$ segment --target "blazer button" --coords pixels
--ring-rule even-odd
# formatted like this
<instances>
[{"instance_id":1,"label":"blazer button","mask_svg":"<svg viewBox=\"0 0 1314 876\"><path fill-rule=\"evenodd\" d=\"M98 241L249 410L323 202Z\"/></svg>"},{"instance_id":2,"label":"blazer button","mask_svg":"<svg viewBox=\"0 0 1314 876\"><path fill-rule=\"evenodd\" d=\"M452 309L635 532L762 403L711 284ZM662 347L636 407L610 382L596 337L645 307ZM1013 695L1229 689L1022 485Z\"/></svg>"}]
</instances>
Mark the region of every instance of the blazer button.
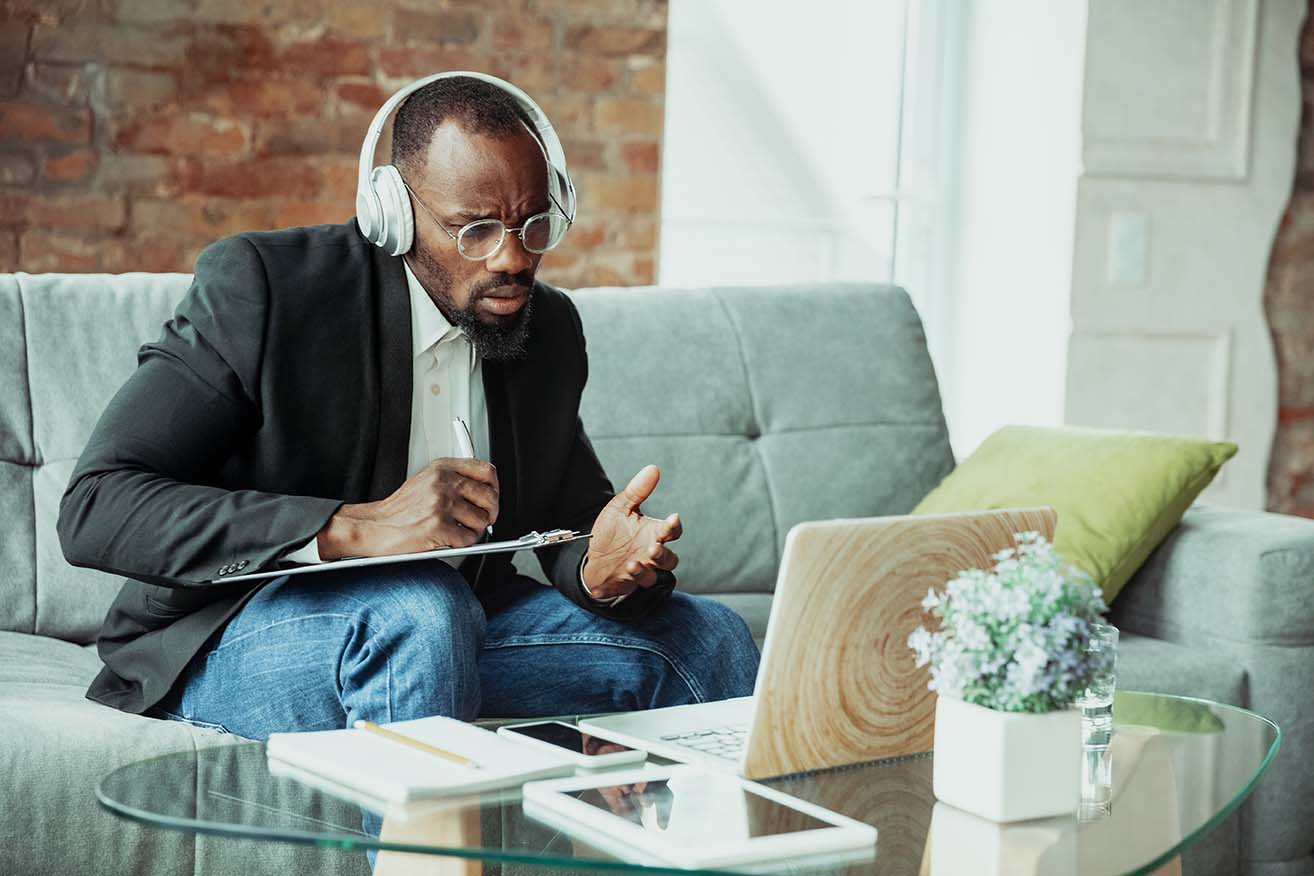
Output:
<instances>
[{"instance_id":1,"label":"blazer button","mask_svg":"<svg viewBox=\"0 0 1314 876\"><path fill-rule=\"evenodd\" d=\"M219 571L219 575L222 576L229 574L232 570L232 566L225 564Z\"/></svg>"},{"instance_id":2,"label":"blazer button","mask_svg":"<svg viewBox=\"0 0 1314 876\"><path fill-rule=\"evenodd\" d=\"M236 564L236 570L242 570L248 565L248 561L244 559L240 561Z\"/></svg>"}]
</instances>

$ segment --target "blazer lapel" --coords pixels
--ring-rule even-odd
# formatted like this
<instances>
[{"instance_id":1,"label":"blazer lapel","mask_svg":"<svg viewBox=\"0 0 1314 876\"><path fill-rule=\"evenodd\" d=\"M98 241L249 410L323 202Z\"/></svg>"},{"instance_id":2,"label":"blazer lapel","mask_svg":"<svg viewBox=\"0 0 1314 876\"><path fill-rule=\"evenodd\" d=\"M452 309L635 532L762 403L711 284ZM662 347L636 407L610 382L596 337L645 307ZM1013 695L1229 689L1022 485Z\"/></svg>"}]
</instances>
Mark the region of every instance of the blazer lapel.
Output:
<instances>
[{"instance_id":1,"label":"blazer lapel","mask_svg":"<svg viewBox=\"0 0 1314 876\"><path fill-rule=\"evenodd\" d=\"M500 362L484 360L482 364L483 378L488 416L491 461L497 470L499 486L499 520L494 526L495 538L502 539L517 537L522 534L517 516L519 487L519 449L516 426L509 399L509 377L507 368Z\"/></svg>"},{"instance_id":2,"label":"blazer lapel","mask_svg":"<svg viewBox=\"0 0 1314 876\"><path fill-rule=\"evenodd\" d=\"M389 256L376 247L374 262L379 292L376 302L374 334L377 351L377 380L379 405L375 416L378 426L376 451L368 498L376 502L390 495L405 481L410 427L412 383L412 348L409 294L401 258Z\"/></svg>"}]
</instances>

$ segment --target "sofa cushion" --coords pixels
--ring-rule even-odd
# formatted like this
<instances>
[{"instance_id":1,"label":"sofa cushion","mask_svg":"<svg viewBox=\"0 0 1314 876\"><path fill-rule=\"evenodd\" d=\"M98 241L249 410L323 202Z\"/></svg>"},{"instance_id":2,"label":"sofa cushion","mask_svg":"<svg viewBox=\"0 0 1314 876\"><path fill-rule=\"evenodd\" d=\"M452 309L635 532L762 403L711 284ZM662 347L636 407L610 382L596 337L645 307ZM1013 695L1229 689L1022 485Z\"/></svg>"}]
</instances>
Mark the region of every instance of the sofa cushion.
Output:
<instances>
[{"instance_id":1,"label":"sofa cushion","mask_svg":"<svg viewBox=\"0 0 1314 876\"><path fill-rule=\"evenodd\" d=\"M1247 678L1245 668L1229 656L1204 647L1196 648L1138 635L1123 632L1119 637L1116 687L1122 689L1190 696L1232 705L1246 707Z\"/></svg>"},{"instance_id":2,"label":"sofa cushion","mask_svg":"<svg viewBox=\"0 0 1314 876\"><path fill-rule=\"evenodd\" d=\"M1070 562L1085 570L1100 585L1105 602L1111 604L1125 583L1180 520L1184 512L1238 448L1235 443L1143 433L1068 427L1060 428L1009 426L997 430L915 509L915 513L937 513L1011 507L1053 506L1059 514L1054 547Z\"/></svg>"},{"instance_id":3,"label":"sofa cushion","mask_svg":"<svg viewBox=\"0 0 1314 876\"><path fill-rule=\"evenodd\" d=\"M86 569L73 569L64 561L55 530L58 503L78 455L105 405L135 367L138 346L157 337L190 280L187 275L142 274L104 275L16 274L0 277L0 516L8 527L0 545L0 602L6 609L0 619L0 630L51 635L77 642L91 642L121 584L117 577Z\"/></svg>"},{"instance_id":4,"label":"sofa cushion","mask_svg":"<svg viewBox=\"0 0 1314 876\"><path fill-rule=\"evenodd\" d=\"M582 402L582 419L612 482L624 484L644 463L662 467L662 482L643 510L651 515L681 512L685 534L678 544L681 587L695 593L760 593L772 591L785 536L792 525L807 520L907 513L953 466L936 380L919 319L904 291L888 286L829 285L812 287L677 289L639 288L582 290L574 293L590 351L591 375Z\"/></svg>"}]
</instances>

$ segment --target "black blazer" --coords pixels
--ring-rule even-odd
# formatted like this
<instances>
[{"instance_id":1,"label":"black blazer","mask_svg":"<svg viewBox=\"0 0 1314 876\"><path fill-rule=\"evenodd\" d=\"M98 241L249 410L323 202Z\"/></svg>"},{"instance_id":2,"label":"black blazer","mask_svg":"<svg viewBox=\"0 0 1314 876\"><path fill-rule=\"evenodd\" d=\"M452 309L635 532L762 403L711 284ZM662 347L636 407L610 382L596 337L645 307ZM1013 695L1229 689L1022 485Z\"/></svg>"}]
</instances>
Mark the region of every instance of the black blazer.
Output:
<instances>
[{"instance_id":1,"label":"black blazer","mask_svg":"<svg viewBox=\"0 0 1314 876\"><path fill-rule=\"evenodd\" d=\"M163 698L190 660L264 582L206 583L227 574L276 568L278 558L313 537L342 503L382 500L405 481L410 426L412 362L409 297L401 259L388 256L361 237L353 220L343 225L243 234L212 244L197 259L194 281L158 340L140 348L137 370L113 398L92 432L61 501L57 529L68 562L128 576L97 637L104 668L88 690L88 698L131 712L143 712ZM581 324L573 303L559 289L536 284L528 356L514 363L483 362L492 458L501 489L496 538L556 527L588 529L613 492L577 416L588 368ZM593 613L624 620L645 615L671 592L673 576L611 608L599 607L581 590L578 573L587 541L538 552L545 574L562 594ZM489 556L479 576L481 593L514 575L509 555ZM470 578L477 564L468 562L461 569Z\"/></svg>"}]
</instances>

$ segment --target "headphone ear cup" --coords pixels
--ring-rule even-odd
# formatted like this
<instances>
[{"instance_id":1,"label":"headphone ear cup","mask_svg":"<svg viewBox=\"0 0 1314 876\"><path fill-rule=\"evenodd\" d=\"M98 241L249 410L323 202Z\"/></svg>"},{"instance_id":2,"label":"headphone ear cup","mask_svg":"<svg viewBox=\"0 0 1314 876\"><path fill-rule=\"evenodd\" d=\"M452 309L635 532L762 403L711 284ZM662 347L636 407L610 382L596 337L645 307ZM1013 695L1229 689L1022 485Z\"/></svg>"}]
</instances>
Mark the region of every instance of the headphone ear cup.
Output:
<instances>
[{"instance_id":1,"label":"headphone ear cup","mask_svg":"<svg viewBox=\"0 0 1314 876\"><path fill-rule=\"evenodd\" d=\"M374 168L371 177L371 186L380 203L378 231L373 238L375 242L391 255L398 256L408 252L412 245L414 232L414 218L408 193L397 168L391 164Z\"/></svg>"}]
</instances>

